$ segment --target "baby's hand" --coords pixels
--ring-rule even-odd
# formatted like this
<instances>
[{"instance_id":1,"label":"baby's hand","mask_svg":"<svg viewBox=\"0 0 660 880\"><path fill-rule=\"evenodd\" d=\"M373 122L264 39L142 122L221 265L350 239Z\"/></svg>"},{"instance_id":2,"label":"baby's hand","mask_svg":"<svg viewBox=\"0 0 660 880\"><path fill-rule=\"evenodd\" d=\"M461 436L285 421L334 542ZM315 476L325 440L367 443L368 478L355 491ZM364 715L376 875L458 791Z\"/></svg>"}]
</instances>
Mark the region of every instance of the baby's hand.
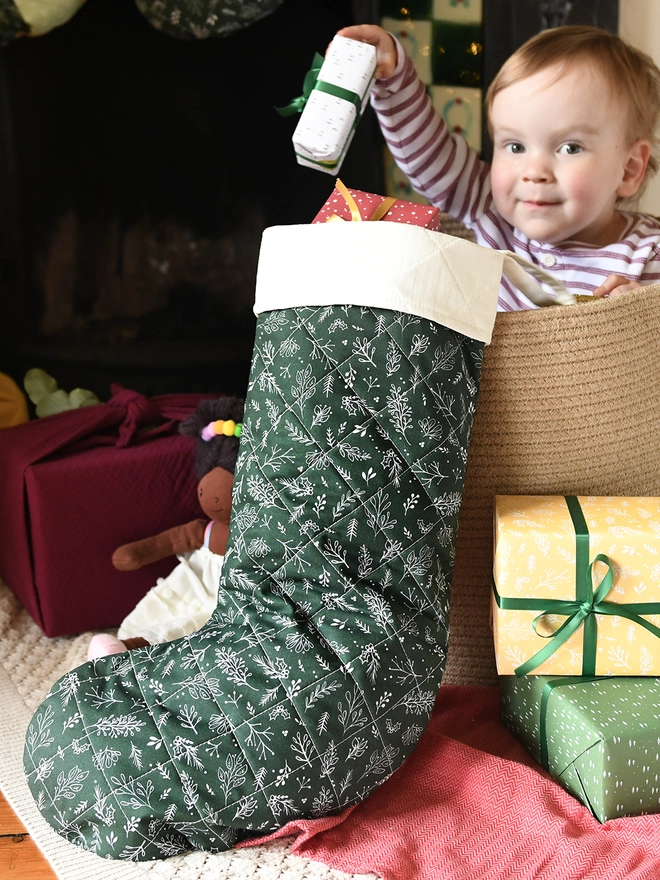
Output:
<instances>
[{"instance_id":1,"label":"baby's hand","mask_svg":"<svg viewBox=\"0 0 660 880\"><path fill-rule=\"evenodd\" d=\"M614 296L621 294L625 292L637 289L642 285L637 281L630 281L621 275L612 274L597 288L593 292L593 296L599 298Z\"/></svg>"},{"instance_id":2,"label":"baby's hand","mask_svg":"<svg viewBox=\"0 0 660 880\"><path fill-rule=\"evenodd\" d=\"M357 25L344 28L338 31L338 35L347 38L368 43L376 47L377 51L377 58L376 79L387 79L393 75L397 65L397 54L396 45L392 36L383 29L375 25Z\"/></svg>"}]
</instances>

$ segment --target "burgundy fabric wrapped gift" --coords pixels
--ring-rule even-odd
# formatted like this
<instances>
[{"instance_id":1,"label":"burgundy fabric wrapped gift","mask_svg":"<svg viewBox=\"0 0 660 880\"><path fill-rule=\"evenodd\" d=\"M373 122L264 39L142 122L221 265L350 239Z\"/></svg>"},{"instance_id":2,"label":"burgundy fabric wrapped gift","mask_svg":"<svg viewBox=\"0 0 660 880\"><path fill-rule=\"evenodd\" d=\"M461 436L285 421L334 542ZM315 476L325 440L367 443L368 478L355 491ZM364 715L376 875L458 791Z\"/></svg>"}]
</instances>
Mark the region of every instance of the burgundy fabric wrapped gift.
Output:
<instances>
[{"instance_id":1,"label":"burgundy fabric wrapped gift","mask_svg":"<svg viewBox=\"0 0 660 880\"><path fill-rule=\"evenodd\" d=\"M57 414L0 430L0 575L48 637L118 625L159 577L169 574L177 559L166 559L133 572L116 571L111 563L112 552L121 544L147 537L200 516L194 471L195 440L178 434L178 422L193 410L204 395L174 394L149 398L113 385L110 402Z\"/></svg>"}]
</instances>

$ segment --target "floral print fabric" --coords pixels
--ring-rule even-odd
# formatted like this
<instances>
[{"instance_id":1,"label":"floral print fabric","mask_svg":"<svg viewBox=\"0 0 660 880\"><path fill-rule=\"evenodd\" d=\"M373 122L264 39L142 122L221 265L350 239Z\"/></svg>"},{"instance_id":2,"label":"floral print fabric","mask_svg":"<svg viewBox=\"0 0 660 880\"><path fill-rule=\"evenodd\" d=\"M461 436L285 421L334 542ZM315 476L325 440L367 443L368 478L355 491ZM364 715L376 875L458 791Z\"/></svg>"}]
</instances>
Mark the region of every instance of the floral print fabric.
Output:
<instances>
[{"instance_id":1,"label":"floral print fabric","mask_svg":"<svg viewBox=\"0 0 660 880\"><path fill-rule=\"evenodd\" d=\"M136 0L137 8L153 27L171 36L190 39L202 39L214 36L225 36L246 27L275 10L284 0Z\"/></svg>"},{"instance_id":2,"label":"floral print fabric","mask_svg":"<svg viewBox=\"0 0 660 880\"><path fill-rule=\"evenodd\" d=\"M215 612L203 629L179 640L93 661L62 677L36 713L26 736L25 764L30 786L43 815L63 837L100 855L124 859L158 859L192 848L220 851L249 836L274 830L294 817L320 817L360 801L397 769L414 749L429 719L445 664L452 562L469 435L475 408L483 344L414 315L354 306L330 306L266 312L259 317L235 482L230 535Z\"/></svg>"}]
</instances>

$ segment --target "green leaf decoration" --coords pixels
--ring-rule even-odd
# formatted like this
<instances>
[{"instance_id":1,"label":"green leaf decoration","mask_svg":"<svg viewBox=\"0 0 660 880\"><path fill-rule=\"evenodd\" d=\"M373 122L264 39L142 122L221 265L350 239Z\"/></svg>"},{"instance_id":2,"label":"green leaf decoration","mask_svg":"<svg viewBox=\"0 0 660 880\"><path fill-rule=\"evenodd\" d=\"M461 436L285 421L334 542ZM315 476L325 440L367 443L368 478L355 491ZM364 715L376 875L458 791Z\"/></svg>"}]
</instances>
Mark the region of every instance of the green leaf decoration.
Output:
<instances>
[{"instance_id":1,"label":"green leaf decoration","mask_svg":"<svg viewBox=\"0 0 660 880\"><path fill-rule=\"evenodd\" d=\"M100 399L91 391L80 388L76 388L71 391L69 397L72 410L73 409L81 407L95 405L101 403Z\"/></svg>"},{"instance_id":2,"label":"green leaf decoration","mask_svg":"<svg viewBox=\"0 0 660 880\"><path fill-rule=\"evenodd\" d=\"M42 398L58 389L58 384L56 380L42 369L38 368L29 369L24 378L24 386L25 390L33 404L38 405Z\"/></svg>"},{"instance_id":3,"label":"green leaf decoration","mask_svg":"<svg viewBox=\"0 0 660 880\"><path fill-rule=\"evenodd\" d=\"M42 417L68 410L72 408L69 396L64 390L59 389L48 394L44 395L36 406L36 416Z\"/></svg>"},{"instance_id":4,"label":"green leaf decoration","mask_svg":"<svg viewBox=\"0 0 660 880\"><path fill-rule=\"evenodd\" d=\"M99 404L102 402L93 392L86 389L78 388L73 389L70 394L58 388L57 381L42 369L34 368L28 371L24 378L24 387L30 399L35 406L36 417L42 417L72 409Z\"/></svg>"}]
</instances>

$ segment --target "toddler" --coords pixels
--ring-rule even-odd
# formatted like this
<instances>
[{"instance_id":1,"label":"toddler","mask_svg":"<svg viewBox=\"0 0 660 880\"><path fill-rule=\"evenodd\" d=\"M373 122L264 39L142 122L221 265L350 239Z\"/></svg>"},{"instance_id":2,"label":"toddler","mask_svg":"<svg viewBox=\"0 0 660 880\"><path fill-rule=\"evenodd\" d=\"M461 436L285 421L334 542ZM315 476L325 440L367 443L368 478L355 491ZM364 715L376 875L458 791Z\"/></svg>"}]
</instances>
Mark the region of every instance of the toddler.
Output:
<instances>
[{"instance_id":1,"label":"toddler","mask_svg":"<svg viewBox=\"0 0 660 880\"><path fill-rule=\"evenodd\" d=\"M435 111L409 57L391 34L372 24L343 28L338 34L375 45L378 63L371 99L386 141L396 161L419 193L473 230L480 245L512 251L555 275L572 293L608 296L660 281L660 221L649 215L622 209L621 203L639 194L646 180L657 171L655 128L660 107L660 71L648 56L606 31L586 26L566 26L543 31L529 40L508 59L492 82L486 97L488 124L493 144L493 164L484 163L461 135L451 132ZM500 291L499 309L506 311L535 307L504 278Z\"/></svg>"}]
</instances>

